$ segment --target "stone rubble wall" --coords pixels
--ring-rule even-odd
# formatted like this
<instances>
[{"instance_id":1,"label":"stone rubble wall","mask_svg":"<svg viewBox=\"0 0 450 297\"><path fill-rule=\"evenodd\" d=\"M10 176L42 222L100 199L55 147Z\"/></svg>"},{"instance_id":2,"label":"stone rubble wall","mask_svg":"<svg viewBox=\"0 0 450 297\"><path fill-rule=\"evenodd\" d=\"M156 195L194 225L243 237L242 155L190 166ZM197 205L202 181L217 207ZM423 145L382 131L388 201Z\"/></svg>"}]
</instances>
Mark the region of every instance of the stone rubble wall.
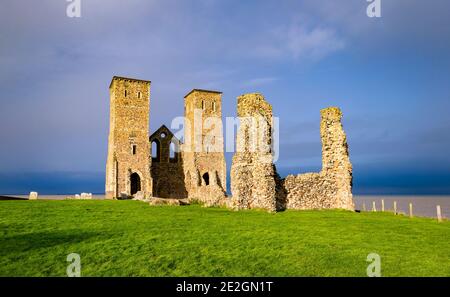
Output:
<instances>
[{"instance_id":1,"label":"stone rubble wall","mask_svg":"<svg viewBox=\"0 0 450 297\"><path fill-rule=\"evenodd\" d=\"M227 198L226 194L223 189L219 186L215 185L209 185L207 186L203 186L197 187L190 192L190 196L188 200L191 203L200 203L207 207L213 207L226 206L228 198Z\"/></svg>"},{"instance_id":2,"label":"stone rubble wall","mask_svg":"<svg viewBox=\"0 0 450 297\"><path fill-rule=\"evenodd\" d=\"M301 174L296 176L290 175L283 181L283 186L286 192L286 207L289 209L332 209L336 208L354 210L354 205L352 197L352 167L349 157L346 136L341 123L342 113L337 107L331 107L321 110L321 123L322 157L323 167L321 173L311 173Z\"/></svg>"},{"instance_id":3,"label":"stone rubble wall","mask_svg":"<svg viewBox=\"0 0 450 297\"><path fill-rule=\"evenodd\" d=\"M336 208L354 210L354 205L352 197L352 167L349 157L346 136L341 123L342 113L338 108L332 107L321 110L321 132L323 163L322 172L302 174L296 176L290 175L285 179L280 178L272 161L271 151L261 149L260 144L271 146L272 140L271 133L272 125L272 108L260 94L246 94L238 98L238 116L240 120L240 125L237 136L237 151L233 157L231 172L231 181L232 199L229 206L235 209L259 208L274 211L288 209L329 209ZM259 123L255 125L254 118L264 117L270 128L266 131ZM258 140L256 147L251 141L255 134Z\"/></svg>"},{"instance_id":4,"label":"stone rubble wall","mask_svg":"<svg viewBox=\"0 0 450 297\"><path fill-rule=\"evenodd\" d=\"M334 208L336 193L336 186L332 179L328 179L326 175L322 173L308 173L304 174L300 174L296 176L292 175L287 176L283 183L287 193L287 203L286 208L291 209L299 209L303 210L308 209L313 209Z\"/></svg>"},{"instance_id":5,"label":"stone rubble wall","mask_svg":"<svg viewBox=\"0 0 450 297\"><path fill-rule=\"evenodd\" d=\"M232 200L230 204L234 209L245 209L256 208L265 209L269 211L276 211L277 206L276 195L276 178L277 174L272 161L271 148L272 139L271 135L272 127L272 107L264 98L260 93L244 94L238 98L237 114L240 120L240 124L237 135L237 151L233 157L231 171L231 182Z\"/></svg>"},{"instance_id":6,"label":"stone rubble wall","mask_svg":"<svg viewBox=\"0 0 450 297\"><path fill-rule=\"evenodd\" d=\"M146 201L153 197L166 198L184 198L191 202L200 202L207 206L227 206L234 209L264 209L270 211L277 211L287 209L312 209L335 208L354 210L352 192L352 166L350 162L346 136L341 123L342 113L339 108L332 107L321 110L322 170L318 173L308 173L295 176L291 175L281 180L273 163L272 150L273 115L271 106L260 93L245 94L237 98L237 113L240 123L236 139L236 152L233 157L230 175L232 198L227 200L226 190L227 179L223 143L221 92L195 89L185 96L185 118L193 125L187 125L183 144L177 140L169 129L163 126L148 138L149 127L150 82L146 81L120 77L114 77L110 86L110 128L105 188L106 198L129 199L133 188L134 199ZM157 160L152 160L150 142L157 139L160 144L160 154ZM176 140L177 148L181 148L174 158L169 157L170 140ZM207 126L208 118L218 120L214 126ZM91 199L91 195L84 193L77 199ZM199 122L195 122L197 110L202 116ZM136 180L140 181L140 188L131 185L131 177L135 186ZM153 204L163 204L163 200L153 200ZM36 194L30 195L30 199L35 199ZM215 144L222 149L214 149ZM200 143L200 151L196 148Z\"/></svg>"},{"instance_id":7,"label":"stone rubble wall","mask_svg":"<svg viewBox=\"0 0 450 297\"><path fill-rule=\"evenodd\" d=\"M156 144L158 152L152 152L151 173L153 181L153 196L160 198L177 198L182 199L188 197L185 183L185 179L183 167L183 160L182 155L180 152L180 142L168 128L163 125L150 136L150 142ZM170 147L173 143L173 156L170 155Z\"/></svg>"}]
</instances>

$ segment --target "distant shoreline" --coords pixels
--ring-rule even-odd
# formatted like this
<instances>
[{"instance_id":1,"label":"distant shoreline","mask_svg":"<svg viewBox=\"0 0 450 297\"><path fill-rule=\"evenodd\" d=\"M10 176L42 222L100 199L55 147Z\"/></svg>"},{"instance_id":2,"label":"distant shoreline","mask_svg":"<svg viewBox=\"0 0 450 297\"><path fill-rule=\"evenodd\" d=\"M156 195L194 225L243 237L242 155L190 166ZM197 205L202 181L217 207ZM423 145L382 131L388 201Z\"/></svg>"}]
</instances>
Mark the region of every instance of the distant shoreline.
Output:
<instances>
[{"instance_id":1,"label":"distant shoreline","mask_svg":"<svg viewBox=\"0 0 450 297\"><path fill-rule=\"evenodd\" d=\"M440 204L443 217L448 218L450 217L450 195L354 195L355 210L372 211L374 202L377 211L381 211L382 205L382 200L384 200L385 211L392 212L394 201L397 201L397 211L405 215L409 214L409 204L412 203L414 216L436 218L436 206ZM38 200L63 200L69 197L74 197L76 194L63 194L55 195L39 194ZM0 195L0 200L28 200L28 195ZM101 200L105 199L105 194L93 194L92 200Z\"/></svg>"}]
</instances>

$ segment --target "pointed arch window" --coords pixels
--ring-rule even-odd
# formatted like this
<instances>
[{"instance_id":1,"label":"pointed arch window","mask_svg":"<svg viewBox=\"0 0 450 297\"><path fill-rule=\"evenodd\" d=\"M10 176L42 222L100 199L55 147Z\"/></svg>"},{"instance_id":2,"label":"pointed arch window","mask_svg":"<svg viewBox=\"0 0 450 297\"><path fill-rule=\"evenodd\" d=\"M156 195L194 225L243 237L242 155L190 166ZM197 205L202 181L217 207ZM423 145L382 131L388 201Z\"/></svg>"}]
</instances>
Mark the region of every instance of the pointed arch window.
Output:
<instances>
[{"instance_id":1,"label":"pointed arch window","mask_svg":"<svg viewBox=\"0 0 450 297\"><path fill-rule=\"evenodd\" d=\"M169 158L170 162L178 162L178 147L176 143L172 141L171 142L169 146Z\"/></svg>"},{"instance_id":2,"label":"pointed arch window","mask_svg":"<svg viewBox=\"0 0 450 297\"><path fill-rule=\"evenodd\" d=\"M160 142L156 139L152 141L151 151L152 155L152 161L155 162L160 162Z\"/></svg>"}]
</instances>

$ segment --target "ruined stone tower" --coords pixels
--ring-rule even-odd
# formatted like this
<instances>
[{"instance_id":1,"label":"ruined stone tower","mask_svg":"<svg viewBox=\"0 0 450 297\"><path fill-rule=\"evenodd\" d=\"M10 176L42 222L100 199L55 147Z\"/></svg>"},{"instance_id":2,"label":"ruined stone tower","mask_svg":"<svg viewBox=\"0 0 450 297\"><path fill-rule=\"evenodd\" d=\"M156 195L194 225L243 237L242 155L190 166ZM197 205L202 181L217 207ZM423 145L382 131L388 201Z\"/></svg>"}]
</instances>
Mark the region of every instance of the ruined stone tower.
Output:
<instances>
[{"instance_id":1,"label":"ruined stone tower","mask_svg":"<svg viewBox=\"0 0 450 297\"><path fill-rule=\"evenodd\" d=\"M106 198L111 199L121 197L127 197L132 196L138 193L147 197L152 196L152 180L150 174L151 158L150 160L149 126L150 81L141 80L114 76L110 85L110 129L108 141L108 152L106 170L106 181L105 188Z\"/></svg>"},{"instance_id":2,"label":"ruined stone tower","mask_svg":"<svg viewBox=\"0 0 450 297\"><path fill-rule=\"evenodd\" d=\"M322 141L322 172L335 183L335 198L334 207L354 210L354 205L352 197L352 165L349 158L347 138L342 125L342 113L340 109L336 107L321 109L321 124L320 128Z\"/></svg>"},{"instance_id":3,"label":"ruined stone tower","mask_svg":"<svg viewBox=\"0 0 450 297\"><path fill-rule=\"evenodd\" d=\"M321 120L320 129L322 145L322 170L318 173L310 173L300 174L296 176L292 175L287 176L284 182L284 185L287 196L287 208L292 209L320 209L327 208L329 209L338 208L354 210L354 205L352 197L352 166L350 162L348 150L347 139L341 122L342 114L341 109L334 107L330 107L321 110Z\"/></svg>"},{"instance_id":4,"label":"ruined stone tower","mask_svg":"<svg viewBox=\"0 0 450 297\"><path fill-rule=\"evenodd\" d=\"M183 163L185 175L185 182L189 197L217 200L225 196L226 182L226 166L224 154L222 115L221 92L206 90L194 89L185 96L185 130L184 143L182 146Z\"/></svg>"},{"instance_id":5,"label":"ruined stone tower","mask_svg":"<svg viewBox=\"0 0 450 297\"><path fill-rule=\"evenodd\" d=\"M185 109L184 139L182 143L164 124L149 137L150 89L150 81L114 76L110 85L110 129L109 133L105 191L107 199L122 198L135 198L141 200L160 198L188 198L188 201L198 201L207 206L230 206L235 209L261 208L271 211L290 209L312 209L337 208L354 210L352 195L352 166L350 162L346 137L341 121L342 113L336 106L321 110L322 170L317 173L290 175L283 179L278 175L273 159L273 120L272 107L260 93L245 94L237 98L237 113L240 123L237 135L237 145L231 168L231 181L232 199L227 199L226 191L227 183L222 116L221 92L206 90L194 89L184 97Z\"/></svg>"},{"instance_id":6,"label":"ruined stone tower","mask_svg":"<svg viewBox=\"0 0 450 297\"><path fill-rule=\"evenodd\" d=\"M272 107L264 98L261 94L255 93L253 94L246 94L238 97L237 109L237 113L240 123L237 136L236 152L233 158L231 170L231 188L233 196L232 201L233 207L237 209L262 208L271 211L277 210L277 182L279 185L279 178L272 160L272 130L273 124Z\"/></svg>"}]
</instances>

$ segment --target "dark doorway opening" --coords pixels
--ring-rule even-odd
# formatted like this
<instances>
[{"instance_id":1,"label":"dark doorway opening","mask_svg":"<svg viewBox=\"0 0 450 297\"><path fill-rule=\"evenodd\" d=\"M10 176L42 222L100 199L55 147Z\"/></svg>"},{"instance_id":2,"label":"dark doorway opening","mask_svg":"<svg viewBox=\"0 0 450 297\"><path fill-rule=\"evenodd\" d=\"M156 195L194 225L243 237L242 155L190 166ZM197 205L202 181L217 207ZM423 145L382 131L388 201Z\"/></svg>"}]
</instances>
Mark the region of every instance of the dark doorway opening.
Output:
<instances>
[{"instance_id":1,"label":"dark doorway opening","mask_svg":"<svg viewBox=\"0 0 450 297\"><path fill-rule=\"evenodd\" d=\"M209 175L206 171L206 173L204 173L202 177L205 183L205 185L209 185Z\"/></svg>"},{"instance_id":2,"label":"dark doorway opening","mask_svg":"<svg viewBox=\"0 0 450 297\"><path fill-rule=\"evenodd\" d=\"M137 173L133 173L130 175L131 189L131 195L133 195L137 193L139 191L141 191L141 183L139 175Z\"/></svg>"}]
</instances>

